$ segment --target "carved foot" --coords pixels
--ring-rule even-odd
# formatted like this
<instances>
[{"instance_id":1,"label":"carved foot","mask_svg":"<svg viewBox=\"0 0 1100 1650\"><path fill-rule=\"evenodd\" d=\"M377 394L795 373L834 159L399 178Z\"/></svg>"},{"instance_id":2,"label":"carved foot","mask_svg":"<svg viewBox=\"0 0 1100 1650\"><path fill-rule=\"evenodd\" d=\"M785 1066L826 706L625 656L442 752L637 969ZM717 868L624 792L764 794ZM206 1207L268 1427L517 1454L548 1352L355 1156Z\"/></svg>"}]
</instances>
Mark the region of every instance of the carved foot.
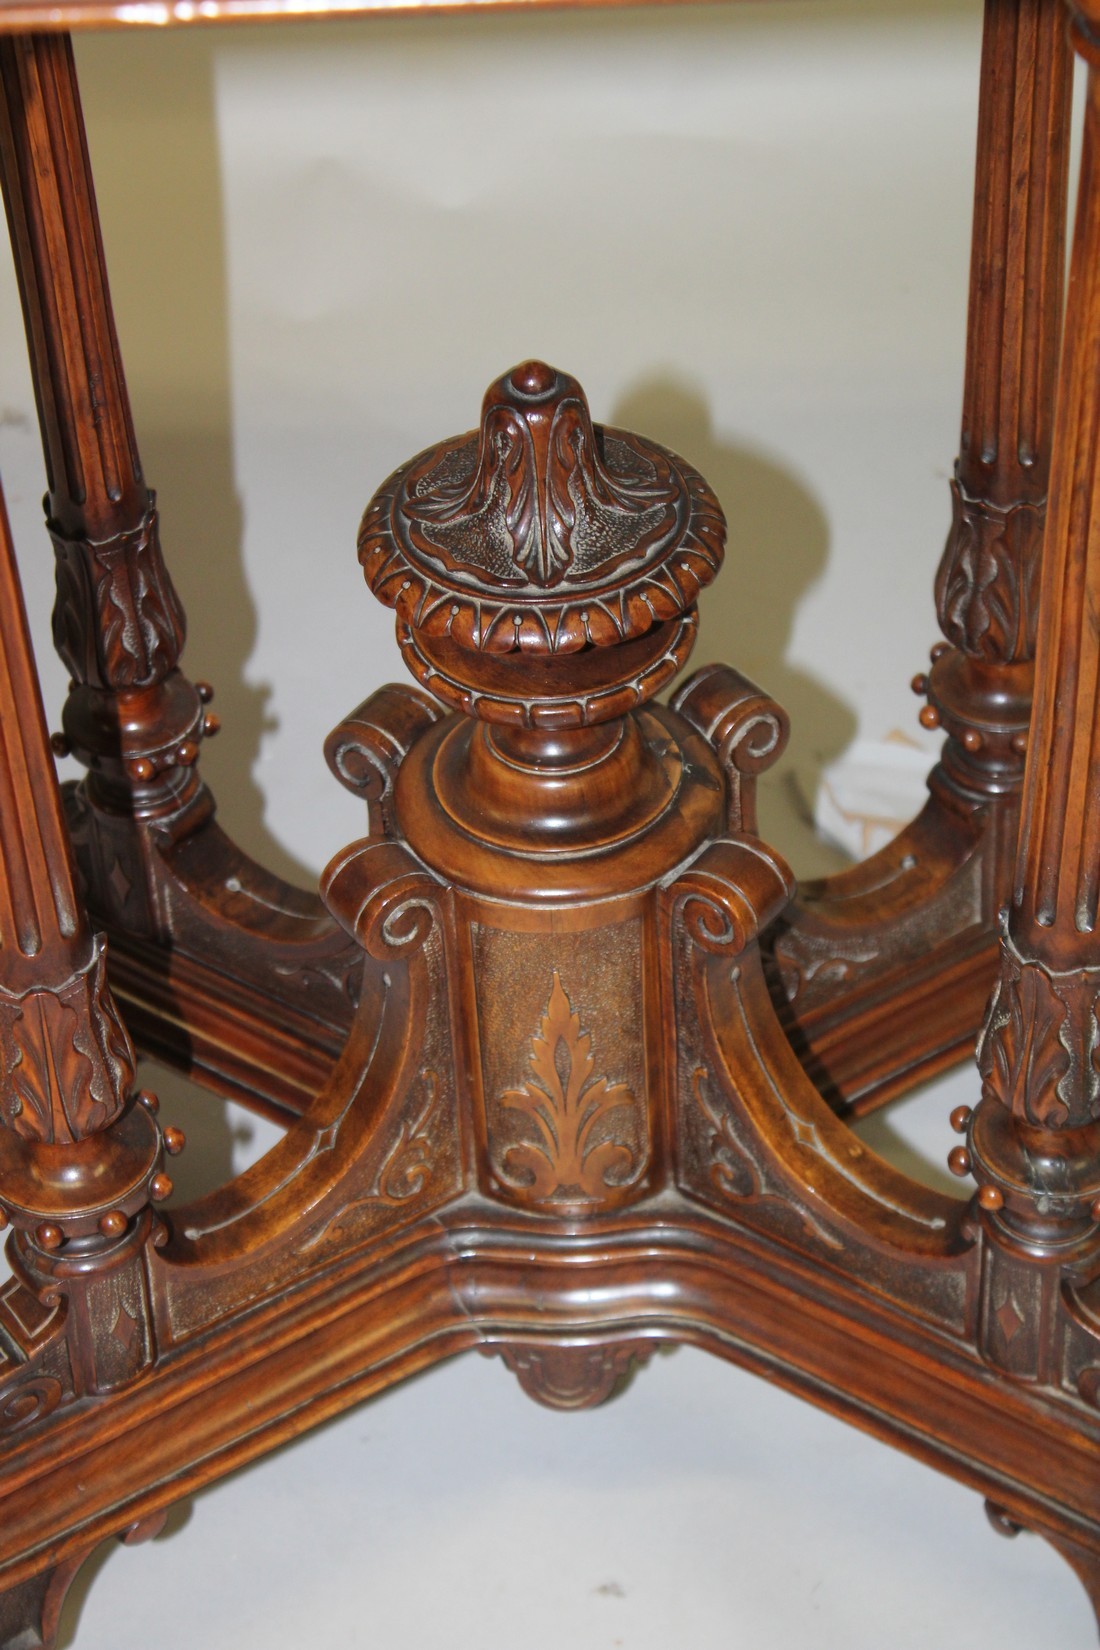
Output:
<instances>
[{"instance_id":1,"label":"carved foot","mask_svg":"<svg viewBox=\"0 0 1100 1650\"><path fill-rule=\"evenodd\" d=\"M1092 1605L1100 1633L1100 1547L1088 1546L1063 1534L1055 1535L1045 1531L1038 1531L1073 1569L1083 1586ZM1026 1528L1004 1508L988 1499L985 1503L986 1514L993 1528L1001 1535L1013 1538Z\"/></svg>"},{"instance_id":2,"label":"carved foot","mask_svg":"<svg viewBox=\"0 0 1100 1650\"><path fill-rule=\"evenodd\" d=\"M483 1349L486 1356L499 1355L517 1378L525 1393L546 1407L567 1411L594 1407L608 1400L627 1383L634 1369L648 1361L654 1350L653 1342L637 1340L613 1345L582 1345L576 1346L507 1344Z\"/></svg>"},{"instance_id":3,"label":"carved foot","mask_svg":"<svg viewBox=\"0 0 1100 1650\"><path fill-rule=\"evenodd\" d=\"M59 1617L70 1585L87 1554L82 1552L0 1594L0 1650L54 1650Z\"/></svg>"}]
</instances>

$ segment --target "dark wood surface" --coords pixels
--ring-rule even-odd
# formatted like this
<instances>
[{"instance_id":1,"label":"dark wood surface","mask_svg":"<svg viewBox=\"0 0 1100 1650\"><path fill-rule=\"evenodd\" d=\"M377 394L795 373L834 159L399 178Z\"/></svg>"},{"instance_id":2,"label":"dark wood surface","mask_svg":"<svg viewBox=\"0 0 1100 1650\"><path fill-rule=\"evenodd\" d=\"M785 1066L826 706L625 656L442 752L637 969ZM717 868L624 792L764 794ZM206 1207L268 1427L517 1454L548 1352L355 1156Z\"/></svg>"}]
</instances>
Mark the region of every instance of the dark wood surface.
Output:
<instances>
[{"instance_id":1,"label":"dark wood surface","mask_svg":"<svg viewBox=\"0 0 1100 1650\"><path fill-rule=\"evenodd\" d=\"M385 687L347 712L325 746L333 777L366 804L366 834L332 857L317 896L295 895L219 830L200 770L202 742L217 731L206 688L182 674L184 618L161 550L119 358L70 48L64 34L0 42L0 162L38 394L57 575L55 638L72 676L62 741L88 772L67 800L70 858L8 538L0 534L0 654L4 691L0 936L0 1196L15 1276L0 1293L0 1644L49 1647L72 1570L104 1537L147 1538L172 1502L360 1399L464 1349L500 1356L528 1395L563 1411L600 1404L663 1343L696 1345L756 1372L950 1474L989 1500L996 1526L1044 1534L1100 1603L1100 1083L1095 1056L1097 990L1095 522L1100 100L1092 0L1074 39L1090 67L1089 107L1062 363L1055 397L1066 107L1062 15L1052 0L988 0L968 371L955 522L938 588L945 643L922 690L950 738L918 834L929 875L903 895L849 902L843 880L798 903L790 868L759 835L755 787L788 738L786 713L731 665L705 665L658 702L692 652L699 592L720 574L726 526L711 487L692 465L640 435L595 423L578 380L536 360L494 379L474 429L444 438L383 481L363 516L358 552L368 587L391 608L413 685ZM861 915L883 946L873 1014L858 980L820 994L868 1096L942 1060L944 1002L976 1014L977 952L995 948L1000 974L981 1041L981 1102L958 1110L951 1168L973 1188L968 1202L917 1185L852 1134L807 1025L790 1024L782 948L814 921L825 951ZM147 1045L290 1122L282 1141L242 1176L164 1215L182 1134L140 1090L93 922L118 960L119 1005ZM1038 585L1036 732L1024 738ZM982 897L970 912L953 879L973 861ZM1035 575L1048 468L1051 505L1042 573ZM886 1059L879 1044L887 1022L908 1026ZM1013 878L1008 847L1018 806L1024 827Z\"/></svg>"}]
</instances>

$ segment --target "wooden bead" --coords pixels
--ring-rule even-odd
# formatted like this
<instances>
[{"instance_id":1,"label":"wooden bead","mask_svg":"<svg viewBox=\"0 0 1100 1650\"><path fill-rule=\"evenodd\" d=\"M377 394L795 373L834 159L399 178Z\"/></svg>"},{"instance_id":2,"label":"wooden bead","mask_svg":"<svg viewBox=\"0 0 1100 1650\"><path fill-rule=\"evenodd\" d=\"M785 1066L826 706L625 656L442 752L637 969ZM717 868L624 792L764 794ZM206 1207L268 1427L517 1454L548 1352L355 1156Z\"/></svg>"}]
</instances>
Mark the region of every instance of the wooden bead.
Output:
<instances>
[{"instance_id":1,"label":"wooden bead","mask_svg":"<svg viewBox=\"0 0 1100 1650\"><path fill-rule=\"evenodd\" d=\"M184 1132L177 1127L169 1125L163 1129L163 1140L165 1149L168 1154L174 1156L179 1155L183 1150L186 1144L186 1138Z\"/></svg>"},{"instance_id":2,"label":"wooden bead","mask_svg":"<svg viewBox=\"0 0 1100 1650\"><path fill-rule=\"evenodd\" d=\"M158 1202L166 1200L172 1194L173 1184L170 1178L161 1171L154 1176L150 1184L150 1194L153 1200Z\"/></svg>"},{"instance_id":3,"label":"wooden bead","mask_svg":"<svg viewBox=\"0 0 1100 1650\"><path fill-rule=\"evenodd\" d=\"M9 1225L9 1216L7 1210L0 1205L0 1231Z\"/></svg>"},{"instance_id":4,"label":"wooden bead","mask_svg":"<svg viewBox=\"0 0 1100 1650\"><path fill-rule=\"evenodd\" d=\"M143 1105L146 1109L155 1115L159 1110L160 1101L155 1093L146 1089L143 1089L138 1092L137 1097L138 1102Z\"/></svg>"},{"instance_id":5,"label":"wooden bead","mask_svg":"<svg viewBox=\"0 0 1100 1650\"><path fill-rule=\"evenodd\" d=\"M965 1105L961 1105L954 1108L951 1112L949 1118L950 1125L953 1131L959 1134L965 1134L972 1115L972 1107Z\"/></svg>"},{"instance_id":6,"label":"wooden bead","mask_svg":"<svg viewBox=\"0 0 1100 1650\"><path fill-rule=\"evenodd\" d=\"M214 698L214 691L213 687L209 682L203 681L197 681L194 685L198 696L201 702L208 703Z\"/></svg>"},{"instance_id":7,"label":"wooden bead","mask_svg":"<svg viewBox=\"0 0 1100 1650\"><path fill-rule=\"evenodd\" d=\"M1000 1189L996 1186L987 1184L980 1187L977 1196L978 1203L984 1210L995 1211L1003 1207L1004 1197Z\"/></svg>"},{"instance_id":8,"label":"wooden bead","mask_svg":"<svg viewBox=\"0 0 1100 1650\"><path fill-rule=\"evenodd\" d=\"M1097 1197L1092 1203L1090 1211L1092 1217L1096 1222L1100 1223L1100 1197Z\"/></svg>"},{"instance_id":9,"label":"wooden bead","mask_svg":"<svg viewBox=\"0 0 1100 1650\"><path fill-rule=\"evenodd\" d=\"M1020 732L1014 735L1010 742L1010 748L1016 755L1023 756L1026 754L1028 743L1027 733Z\"/></svg>"},{"instance_id":10,"label":"wooden bead","mask_svg":"<svg viewBox=\"0 0 1100 1650\"><path fill-rule=\"evenodd\" d=\"M50 734L50 744L55 757L63 758L71 755L71 746L67 735L63 732L57 731Z\"/></svg>"},{"instance_id":11,"label":"wooden bead","mask_svg":"<svg viewBox=\"0 0 1100 1650\"><path fill-rule=\"evenodd\" d=\"M183 740L176 751L176 761L183 766L189 766L194 764L198 756L198 746L193 740Z\"/></svg>"},{"instance_id":12,"label":"wooden bead","mask_svg":"<svg viewBox=\"0 0 1100 1650\"><path fill-rule=\"evenodd\" d=\"M940 641L932 646L930 653L931 662L934 664L949 651L949 644L945 641Z\"/></svg>"},{"instance_id":13,"label":"wooden bead","mask_svg":"<svg viewBox=\"0 0 1100 1650\"><path fill-rule=\"evenodd\" d=\"M959 1146L952 1149L947 1158L948 1167L952 1173L961 1178L967 1176L971 1169L971 1155L965 1146Z\"/></svg>"},{"instance_id":14,"label":"wooden bead","mask_svg":"<svg viewBox=\"0 0 1100 1650\"><path fill-rule=\"evenodd\" d=\"M926 674L922 673L917 673L911 680L911 688L914 693L922 697L927 694L929 687L929 680Z\"/></svg>"},{"instance_id":15,"label":"wooden bead","mask_svg":"<svg viewBox=\"0 0 1100 1650\"><path fill-rule=\"evenodd\" d=\"M983 740L981 733L977 729L969 728L961 734L961 742L967 751L976 752L982 748Z\"/></svg>"},{"instance_id":16,"label":"wooden bead","mask_svg":"<svg viewBox=\"0 0 1100 1650\"><path fill-rule=\"evenodd\" d=\"M150 758L143 757L134 760L129 765L130 776L140 782L150 782L156 777L156 766Z\"/></svg>"},{"instance_id":17,"label":"wooden bead","mask_svg":"<svg viewBox=\"0 0 1100 1650\"><path fill-rule=\"evenodd\" d=\"M100 1232L107 1237L118 1237L126 1230L127 1222L126 1218L119 1210L113 1210L103 1214L98 1223Z\"/></svg>"},{"instance_id":18,"label":"wooden bead","mask_svg":"<svg viewBox=\"0 0 1100 1650\"><path fill-rule=\"evenodd\" d=\"M203 718L203 735L208 738L213 737L220 731L221 725L220 718L214 713L210 713Z\"/></svg>"},{"instance_id":19,"label":"wooden bead","mask_svg":"<svg viewBox=\"0 0 1100 1650\"><path fill-rule=\"evenodd\" d=\"M919 722L927 729L936 729L940 724L940 712L934 705L926 704L919 713Z\"/></svg>"},{"instance_id":20,"label":"wooden bead","mask_svg":"<svg viewBox=\"0 0 1100 1650\"><path fill-rule=\"evenodd\" d=\"M55 1224L47 1222L40 1225L36 1228L35 1237L39 1246L45 1250L52 1251L60 1247L64 1239L63 1233L60 1227Z\"/></svg>"}]
</instances>

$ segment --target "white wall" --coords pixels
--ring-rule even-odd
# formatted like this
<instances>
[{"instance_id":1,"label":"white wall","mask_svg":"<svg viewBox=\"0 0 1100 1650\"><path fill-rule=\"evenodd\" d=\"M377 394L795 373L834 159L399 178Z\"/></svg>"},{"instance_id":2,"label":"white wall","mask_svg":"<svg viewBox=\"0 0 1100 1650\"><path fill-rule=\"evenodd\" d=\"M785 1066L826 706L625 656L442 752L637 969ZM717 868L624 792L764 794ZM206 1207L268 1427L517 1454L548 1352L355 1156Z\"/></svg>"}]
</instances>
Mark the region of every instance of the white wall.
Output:
<instances>
[{"instance_id":1,"label":"white wall","mask_svg":"<svg viewBox=\"0 0 1100 1650\"><path fill-rule=\"evenodd\" d=\"M373 686L399 671L390 616L369 599L355 561L356 523L372 490L395 464L474 420L485 383L515 360L538 352L582 377L597 418L632 425L682 451L715 483L731 521L731 553L720 587L707 597L698 659L724 654L784 700L796 721L788 768L812 795L821 764L843 758L855 739L921 738L907 682L936 636L930 590L945 531L961 389L979 20L978 0L763 0L749 7L374 21L359 25L86 38L78 46L115 297L147 471L161 495L167 553L190 614L189 672L215 680L225 729L203 756L229 830L272 864L304 880L362 827L359 809L326 774L323 734ZM188 1531L154 1549L114 1554L85 1606L82 1650L311 1644L419 1650L629 1646L961 1650L1091 1642L1088 1610L1069 1573L1039 1542L995 1543L974 1497L750 1379L685 1352L657 1362L616 1409L585 1418L550 1418L523 1402L500 1366L469 1359L385 1399L200 1499ZM65 683L47 648L50 563L40 524L41 465L10 282L0 308L0 456L53 710ZM944 1154L948 1103L974 1096L968 1073L892 1126ZM822 861L781 784L771 786L765 826L807 871ZM237 1161L261 1142L235 1119Z\"/></svg>"},{"instance_id":2,"label":"white wall","mask_svg":"<svg viewBox=\"0 0 1100 1650\"><path fill-rule=\"evenodd\" d=\"M598 419L629 424L683 451L715 484L731 521L729 564L707 601L697 661L722 653L769 688L789 707L796 728L787 762L812 797L819 769L861 739L877 743L899 732L931 751L906 684L937 634L929 591L946 529L961 389L979 17L976 3L786 1L778 5L378 21L286 29L88 37L79 52L114 290L147 471L161 495L167 551L190 615L189 669L216 679L226 729L205 760L230 829L270 858L313 871L357 826L354 805L326 775L319 752L325 731L376 682L399 671L390 619L364 591L353 553L358 517L376 485L400 460L475 421L484 384L516 359L540 353L582 377ZM3 468L40 623L48 606L48 568L38 521L42 474L17 372L18 317L5 316ZM819 857L792 835L780 802L768 821L804 871Z\"/></svg>"}]
</instances>

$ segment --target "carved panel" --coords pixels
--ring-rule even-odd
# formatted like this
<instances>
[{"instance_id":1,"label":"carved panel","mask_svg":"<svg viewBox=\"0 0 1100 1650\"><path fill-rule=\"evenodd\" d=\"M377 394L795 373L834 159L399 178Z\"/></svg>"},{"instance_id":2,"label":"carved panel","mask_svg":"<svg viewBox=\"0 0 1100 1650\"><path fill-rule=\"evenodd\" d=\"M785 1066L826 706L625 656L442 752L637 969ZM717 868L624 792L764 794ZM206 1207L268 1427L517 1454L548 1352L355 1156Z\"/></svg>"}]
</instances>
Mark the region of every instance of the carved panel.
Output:
<instances>
[{"instance_id":1,"label":"carved panel","mask_svg":"<svg viewBox=\"0 0 1100 1650\"><path fill-rule=\"evenodd\" d=\"M478 928L475 935L475 963L489 1161L495 1189L539 1207L596 1207L618 1199L643 1181L650 1151L643 1004L641 922L634 920L588 934L544 936Z\"/></svg>"},{"instance_id":2,"label":"carved panel","mask_svg":"<svg viewBox=\"0 0 1100 1650\"><path fill-rule=\"evenodd\" d=\"M118 689L142 686L163 680L178 662L186 634L185 616L162 556L156 509L152 507L138 528L103 541L67 538L50 526L56 554L56 597L53 616L54 644L75 679L98 687Z\"/></svg>"},{"instance_id":3,"label":"carved panel","mask_svg":"<svg viewBox=\"0 0 1100 1650\"><path fill-rule=\"evenodd\" d=\"M942 632L958 649L991 662L1011 663L1034 657L1038 607L1038 576L1046 504L1018 503L1003 509L987 501L970 497L957 479L952 483L953 521L936 580L936 601Z\"/></svg>"},{"instance_id":4,"label":"carved panel","mask_svg":"<svg viewBox=\"0 0 1100 1650\"><path fill-rule=\"evenodd\" d=\"M1061 1277L1057 1266L1040 1264L1029 1258L1017 1256L992 1240L983 1247L978 1336L978 1347L983 1357L997 1368L1018 1379L1045 1382L1057 1377L1058 1337L1056 1322Z\"/></svg>"},{"instance_id":5,"label":"carved panel","mask_svg":"<svg viewBox=\"0 0 1100 1650\"><path fill-rule=\"evenodd\" d=\"M151 1363L155 1355L152 1312L143 1261L140 1255L125 1263L83 1279L74 1279L70 1287L70 1340L73 1345L73 1363L84 1391L107 1392L123 1385Z\"/></svg>"},{"instance_id":6,"label":"carved panel","mask_svg":"<svg viewBox=\"0 0 1100 1650\"><path fill-rule=\"evenodd\" d=\"M0 1069L3 1073L3 1121L20 1136L48 1144L71 1143L109 1125L121 1111L134 1074L134 1050L107 987L104 941L97 937L89 963L59 986L34 988L18 995L0 987Z\"/></svg>"}]
</instances>

